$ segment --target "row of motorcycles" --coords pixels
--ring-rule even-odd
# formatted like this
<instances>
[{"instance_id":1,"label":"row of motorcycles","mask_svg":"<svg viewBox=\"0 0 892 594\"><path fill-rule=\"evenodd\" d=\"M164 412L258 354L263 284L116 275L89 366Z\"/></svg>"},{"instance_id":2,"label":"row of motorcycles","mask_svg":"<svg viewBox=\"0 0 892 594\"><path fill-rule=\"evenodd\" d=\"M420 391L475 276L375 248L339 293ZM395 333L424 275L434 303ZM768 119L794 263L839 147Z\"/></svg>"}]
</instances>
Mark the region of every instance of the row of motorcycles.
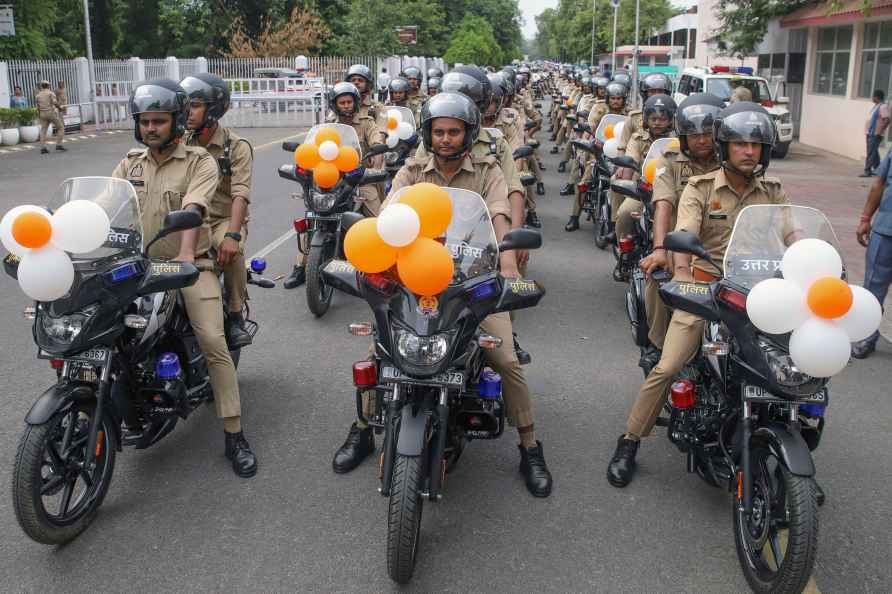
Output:
<instances>
[{"instance_id":1,"label":"row of motorcycles","mask_svg":"<svg viewBox=\"0 0 892 594\"><path fill-rule=\"evenodd\" d=\"M700 351L675 379L657 426L666 427L668 438L686 458L686 469L710 485L731 492L734 539L740 565L749 584L755 592L800 592L807 586L817 555L818 507L823 504L823 493L817 486L812 453L819 445L825 423L824 414L829 402L828 379L811 377L799 371L789 355L789 335L769 335L756 329L746 312L747 292L764 278L780 278L780 264L786 247L782 241L784 225L794 220L799 238L820 238L840 251L838 240L826 216L816 209L800 206L760 205L746 207L738 216L724 262L714 263L695 234L672 231L663 242L670 252L691 254L716 265L725 275L707 285L673 281L669 272L659 269L652 274L662 300L671 308L697 315L706 321ZM571 139L572 153L583 171L587 161L593 161L592 176L579 182L585 218L593 224L594 244L602 250L610 246L616 260L613 279L626 284L625 301L633 341L644 353L650 345L645 300L646 276L638 264L653 249L653 220L652 185L641 176L636 181L613 179L613 173L622 166L641 174L643 163L660 156L672 139L656 140L642 164L627 156L608 157L603 150L605 126L618 124L624 117L607 114L594 132L587 124L570 121L577 136L588 131L593 140ZM618 238L613 232L610 191L643 203L631 234ZM657 362L641 359L645 377Z\"/></svg>"}]
</instances>

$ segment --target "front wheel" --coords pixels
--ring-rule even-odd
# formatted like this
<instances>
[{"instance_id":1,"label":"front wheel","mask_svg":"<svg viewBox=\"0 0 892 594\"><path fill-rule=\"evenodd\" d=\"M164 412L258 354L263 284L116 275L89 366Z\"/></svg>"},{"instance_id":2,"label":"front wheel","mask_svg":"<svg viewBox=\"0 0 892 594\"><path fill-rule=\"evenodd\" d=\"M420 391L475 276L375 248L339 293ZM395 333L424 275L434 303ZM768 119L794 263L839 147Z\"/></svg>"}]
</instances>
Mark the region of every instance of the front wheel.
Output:
<instances>
[{"instance_id":1,"label":"front wheel","mask_svg":"<svg viewBox=\"0 0 892 594\"><path fill-rule=\"evenodd\" d=\"M116 453L112 438L115 432L107 416L101 419L95 452L86 452L90 426L95 412L95 404L78 404L65 411L58 413L44 424L27 426L18 446L12 477L12 492L13 506L18 523L28 536L39 543L57 545L74 540L93 520L104 499L112 478ZM91 468L86 463L88 459L96 462Z\"/></svg>"},{"instance_id":2,"label":"front wheel","mask_svg":"<svg viewBox=\"0 0 892 594\"><path fill-rule=\"evenodd\" d=\"M817 551L818 523L815 482L812 478L793 475L766 446L755 446L751 453L753 480L753 511L748 517L738 506L739 501L735 498L733 502L733 510L736 550L745 576L753 591L759 593L799 593L806 587L812 571Z\"/></svg>"},{"instance_id":3,"label":"front wheel","mask_svg":"<svg viewBox=\"0 0 892 594\"><path fill-rule=\"evenodd\" d=\"M322 271L325 265L332 259L333 243L327 242L320 246L311 248L307 257L306 268L306 291L308 308L317 318L323 316L329 309L333 293L333 289L325 283L322 277Z\"/></svg>"},{"instance_id":4,"label":"front wheel","mask_svg":"<svg viewBox=\"0 0 892 594\"><path fill-rule=\"evenodd\" d=\"M422 456L411 456L397 455L395 462L388 511L387 556L388 573L395 582L402 584L408 583L412 576L414 570L420 536L420 530L423 504L422 495L423 467Z\"/></svg>"}]
</instances>

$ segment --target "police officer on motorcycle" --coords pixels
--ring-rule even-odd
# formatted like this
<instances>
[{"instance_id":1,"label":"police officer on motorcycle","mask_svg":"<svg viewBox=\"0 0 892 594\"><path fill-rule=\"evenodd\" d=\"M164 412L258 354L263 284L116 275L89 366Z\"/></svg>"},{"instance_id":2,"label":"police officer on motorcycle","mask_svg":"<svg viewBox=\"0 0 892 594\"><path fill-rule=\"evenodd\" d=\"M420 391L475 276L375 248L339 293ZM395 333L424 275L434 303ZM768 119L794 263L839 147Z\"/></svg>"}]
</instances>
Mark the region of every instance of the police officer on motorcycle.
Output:
<instances>
[{"instance_id":1,"label":"police officer on motorcycle","mask_svg":"<svg viewBox=\"0 0 892 594\"><path fill-rule=\"evenodd\" d=\"M148 148L130 150L111 175L131 182L138 196L144 232L147 237L155 237L167 212L178 209L190 209L208 217L218 185L218 165L204 148L182 144L189 113L187 94L176 82L163 78L137 84L130 95L130 110L134 119L136 140ZM202 270L197 282L181 292L190 323L207 362L217 415L223 419L226 457L230 460L236 474L243 477L255 476L258 466L257 459L242 432L240 398L236 372L224 334L223 306L220 285L208 255L211 245L210 230L206 226L169 235L153 245L149 256L194 263Z\"/></svg>"}]
</instances>

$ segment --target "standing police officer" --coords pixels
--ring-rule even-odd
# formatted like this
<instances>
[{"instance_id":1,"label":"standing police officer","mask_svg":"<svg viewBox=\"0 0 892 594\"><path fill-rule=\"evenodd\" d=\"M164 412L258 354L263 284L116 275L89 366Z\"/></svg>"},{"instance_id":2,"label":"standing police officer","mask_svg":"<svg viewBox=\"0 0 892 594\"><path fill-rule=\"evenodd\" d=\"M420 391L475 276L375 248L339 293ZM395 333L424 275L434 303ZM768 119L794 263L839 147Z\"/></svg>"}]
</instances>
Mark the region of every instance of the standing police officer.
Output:
<instances>
[{"instance_id":1,"label":"standing police officer","mask_svg":"<svg viewBox=\"0 0 892 594\"><path fill-rule=\"evenodd\" d=\"M56 148L57 151L66 151L67 149L62 146L64 139L64 124L60 115L60 106L56 94L51 90L49 81L43 80L40 84L40 90L36 96L36 100L40 123L41 123L40 136L40 141L43 145L41 150L41 154L49 154L46 141L47 131L49 125L54 125Z\"/></svg>"}]
</instances>

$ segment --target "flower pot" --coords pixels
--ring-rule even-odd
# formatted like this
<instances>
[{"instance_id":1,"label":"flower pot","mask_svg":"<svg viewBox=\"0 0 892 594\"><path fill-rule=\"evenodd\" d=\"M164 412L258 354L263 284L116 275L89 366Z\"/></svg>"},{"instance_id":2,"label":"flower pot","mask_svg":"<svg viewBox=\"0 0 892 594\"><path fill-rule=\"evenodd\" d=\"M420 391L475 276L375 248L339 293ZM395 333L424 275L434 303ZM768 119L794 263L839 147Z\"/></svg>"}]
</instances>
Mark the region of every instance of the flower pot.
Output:
<instances>
[{"instance_id":1,"label":"flower pot","mask_svg":"<svg viewBox=\"0 0 892 594\"><path fill-rule=\"evenodd\" d=\"M2 142L2 145L9 146L18 144L20 139L19 134L18 128L9 128L0 131L0 142Z\"/></svg>"},{"instance_id":2,"label":"flower pot","mask_svg":"<svg viewBox=\"0 0 892 594\"><path fill-rule=\"evenodd\" d=\"M30 125L28 126L23 126L18 129L20 133L21 141L25 143L31 143L39 141L39 135L40 127L36 125Z\"/></svg>"}]
</instances>

